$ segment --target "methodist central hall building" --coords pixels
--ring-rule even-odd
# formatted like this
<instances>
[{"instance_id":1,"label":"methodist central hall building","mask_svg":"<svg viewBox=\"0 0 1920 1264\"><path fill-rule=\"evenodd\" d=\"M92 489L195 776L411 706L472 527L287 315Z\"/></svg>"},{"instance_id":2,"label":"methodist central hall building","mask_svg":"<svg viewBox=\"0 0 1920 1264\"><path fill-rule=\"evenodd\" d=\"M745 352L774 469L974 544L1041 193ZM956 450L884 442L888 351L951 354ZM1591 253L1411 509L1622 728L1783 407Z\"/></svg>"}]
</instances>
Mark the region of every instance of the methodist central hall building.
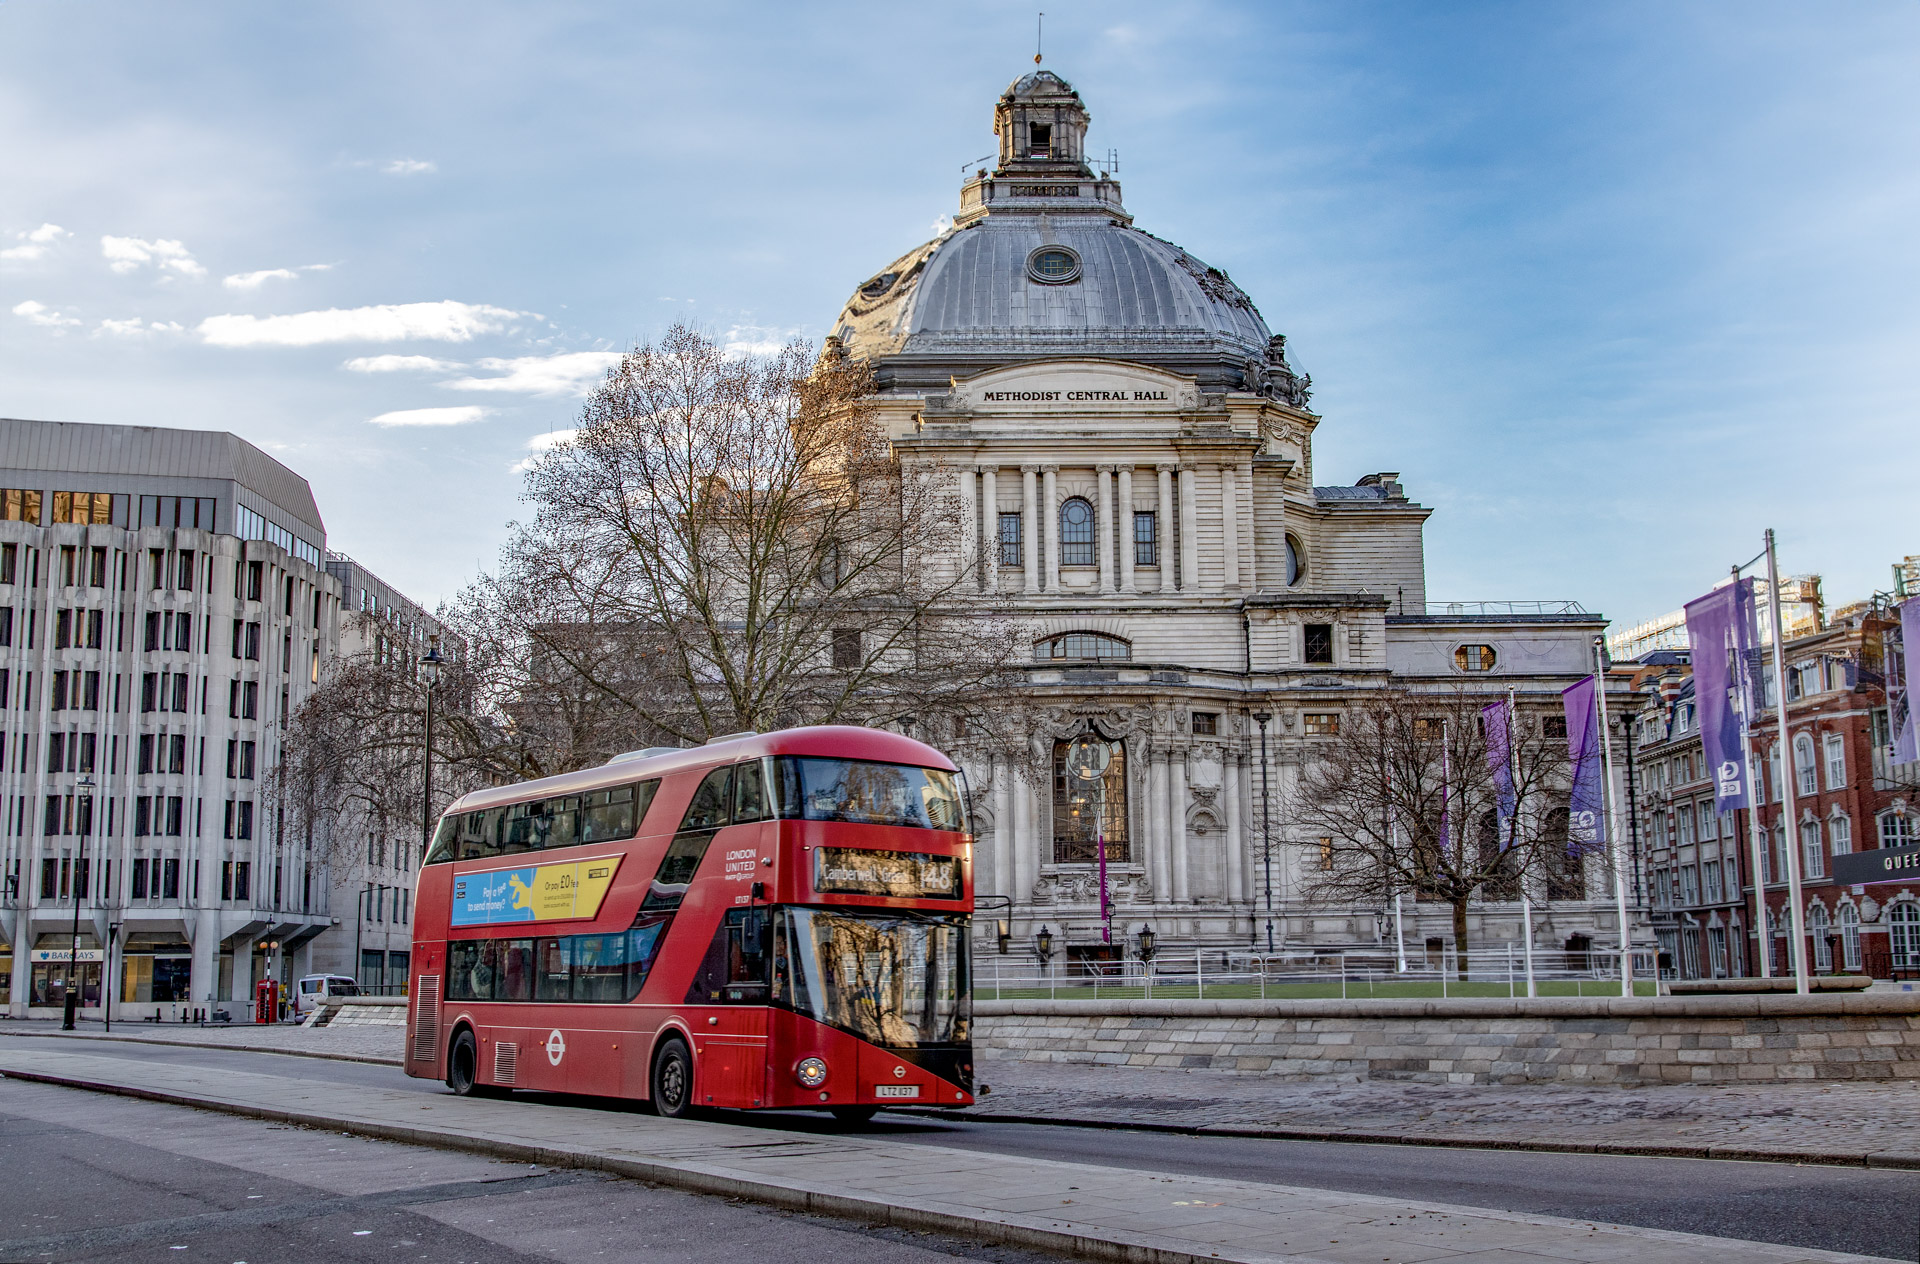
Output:
<instances>
[{"instance_id":1,"label":"methodist central hall building","mask_svg":"<svg viewBox=\"0 0 1920 1264\"><path fill-rule=\"evenodd\" d=\"M1605 621L1572 603L1429 603L1421 535L1428 514L1392 471L1316 486L1309 389L1251 299L1221 270L1134 224L1117 184L1085 161L1089 112L1071 85L1044 68L1018 78L993 107L999 163L966 179L951 229L881 268L846 301L827 346L873 365L883 414L902 460L953 482L965 523L948 559L967 599L1018 618L1031 634L1024 679L1035 720L1024 744L987 750L951 741L973 787L978 892L1007 897L1010 909L982 908L978 924L986 953L1002 917L1023 956L1044 926L1071 963L1130 954L1141 926L1153 928L1160 951L1242 952L1265 944L1268 880L1262 816L1269 813L1275 938L1291 949L1392 944L1387 909L1318 905L1302 897L1303 864L1318 864L1318 840L1300 837L1284 810L1297 773L1351 706L1386 688L1517 690L1543 704L1590 669L1593 639ZM1116 751L1105 777L1114 945L1102 945L1092 826L1071 811L1063 758L1069 740L1095 733ZM1589 860L1583 900L1535 900L1535 942L1546 952L1618 944L1609 874ZM1449 911L1405 897L1409 952L1451 944ZM1474 949L1520 940L1518 904L1485 904L1470 921ZM1258 714L1268 716L1264 794Z\"/></svg>"}]
</instances>

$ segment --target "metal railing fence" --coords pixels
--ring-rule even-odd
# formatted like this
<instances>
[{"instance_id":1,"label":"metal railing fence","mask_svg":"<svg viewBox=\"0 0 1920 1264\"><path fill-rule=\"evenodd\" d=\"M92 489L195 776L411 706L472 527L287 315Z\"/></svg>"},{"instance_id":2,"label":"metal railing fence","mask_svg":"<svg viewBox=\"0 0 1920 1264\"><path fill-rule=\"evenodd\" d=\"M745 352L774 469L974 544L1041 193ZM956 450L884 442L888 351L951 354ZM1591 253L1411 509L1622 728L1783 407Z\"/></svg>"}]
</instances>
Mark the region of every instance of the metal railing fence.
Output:
<instances>
[{"instance_id":1,"label":"metal railing fence","mask_svg":"<svg viewBox=\"0 0 1920 1264\"><path fill-rule=\"evenodd\" d=\"M1280 952L1269 954L1208 949L1157 952L1152 959L1100 961L1054 959L1044 963L983 953L974 963L975 1000L1064 999L1326 999L1494 997L1528 997L1528 970L1520 947L1506 949L1471 950L1462 957L1450 950L1431 955L1410 953L1403 971L1391 952ZM1618 952L1556 952L1535 952L1532 996L1620 996ZM1636 996L1656 995L1654 949L1632 949Z\"/></svg>"}]
</instances>

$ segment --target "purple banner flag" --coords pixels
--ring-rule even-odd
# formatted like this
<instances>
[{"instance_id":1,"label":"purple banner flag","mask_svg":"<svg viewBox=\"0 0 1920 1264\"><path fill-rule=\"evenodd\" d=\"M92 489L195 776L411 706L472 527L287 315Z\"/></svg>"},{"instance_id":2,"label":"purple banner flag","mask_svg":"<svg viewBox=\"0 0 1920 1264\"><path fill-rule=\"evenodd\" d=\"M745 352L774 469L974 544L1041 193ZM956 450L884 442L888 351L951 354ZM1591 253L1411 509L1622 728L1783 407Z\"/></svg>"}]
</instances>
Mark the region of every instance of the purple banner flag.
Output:
<instances>
[{"instance_id":1,"label":"purple banner flag","mask_svg":"<svg viewBox=\"0 0 1920 1264\"><path fill-rule=\"evenodd\" d=\"M1603 772L1597 705L1598 676L1590 676L1563 691L1562 695L1565 714L1572 774L1568 846L1570 856L1601 848L1605 844Z\"/></svg>"},{"instance_id":2,"label":"purple banner flag","mask_svg":"<svg viewBox=\"0 0 1920 1264\"><path fill-rule=\"evenodd\" d=\"M1897 699L1890 696L1894 737L1893 763L1905 763L1920 760L1920 719L1916 718L1913 702L1913 685L1920 676L1920 597L1911 597L1900 605L1900 611L1904 653L1900 665L1900 689Z\"/></svg>"},{"instance_id":3,"label":"purple banner flag","mask_svg":"<svg viewBox=\"0 0 1920 1264\"><path fill-rule=\"evenodd\" d=\"M1481 714L1487 745L1487 760L1494 784L1501 839L1500 846L1503 851L1510 847L1513 831L1508 827L1515 810L1515 789L1510 756L1511 727L1508 703L1504 701L1482 707Z\"/></svg>"},{"instance_id":4,"label":"purple banner flag","mask_svg":"<svg viewBox=\"0 0 1920 1264\"><path fill-rule=\"evenodd\" d=\"M1731 692L1745 684L1736 673L1745 674L1755 643L1755 605L1752 580L1741 579L1686 605L1686 618L1703 752L1715 786L1717 811L1725 812L1749 806L1746 789L1747 757L1741 710L1733 706Z\"/></svg>"}]
</instances>

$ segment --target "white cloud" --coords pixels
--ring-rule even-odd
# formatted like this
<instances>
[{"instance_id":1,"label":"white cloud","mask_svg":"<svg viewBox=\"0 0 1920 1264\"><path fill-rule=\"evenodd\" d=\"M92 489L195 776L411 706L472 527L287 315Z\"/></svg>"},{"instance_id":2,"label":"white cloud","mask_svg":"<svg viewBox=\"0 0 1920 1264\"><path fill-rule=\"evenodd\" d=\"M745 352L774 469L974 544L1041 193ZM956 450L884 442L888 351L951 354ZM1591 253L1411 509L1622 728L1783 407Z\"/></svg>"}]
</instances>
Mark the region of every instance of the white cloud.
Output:
<instances>
[{"instance_id":1,"label":"white cloud","mask_svg":"<svg viewBox=\"0 0 1920 1264\"><path fill-rule=\"evenodd\" d=\"M564 444L572 442L578 434L578 428L565 428L530 437L525 445L529 455L510 467L510 472L523 473L532 468L540 456Z\"/></svg>"},{"instance_id":2,"label":"white cloud","mask_svg":"<svg viewBox=\"0 0 1920 1264\"><path fill-rule=\"evenodd\" d=\"M758 355L771 355L781 350L796 331L782 331L759 326L737 325L728 330L722 349L728 354L735 356Z\"/></svg>"},{"instance_id":3,"label":"white cloud","mask_svg":"<svg viewBox=\"0 0 1920 1264\"><path fill-rule=\"evenodd\" d=\"M163 322L155 321L144 323L138 318L119 320L108 318L100 321L94 332L95 337L105 334L120 337L143 337L151 334L184 332L184 326L176 322Z\"/></svg>"},{"instance_id":4,"label":"white cloud","mask_svg":"<svg viewBox=\"0 0 1920 1264\"><path fill-rule=\"evenodd\" d=\"M0 250L0 260L34 261L43 258L50 246L61 238L71 236L69 231L50 223L44 223L38 228L26 233L17 233L16 237L27 244Z\"/></svg>"},{"instance_id":5,"label":"white cloud","mask_svg":"<svg viewBox=\"0 0 1920 1264\"><path fill-rule=\"evenodd\" d=\"M622 360L620 352L572 352L543 357L487 358L477 362L477 368L505 374L498 377L467 377L443 383L450 389L469 391L504 391L551 395L563 394L587 395L602 381L607 370Z\"/></svg>"},{"instance_id":6,"label":"white cloud","mask_svg":"<svg viewBox=\"0 0 1920 1264\"><path fill-rule=\"evenodd\" d=\"M299 347L351 341L382 342L421 339L463 343L477 335L497 332L522 313L496 307L445 301L326 310L267 317L231 314L207 317L196 330L211 345L230 347L274 346Z\"/></svg>"},{"instance_id":7,"label":"white cloud","mask_svg":"<svg viewBox=\"0 0 1920 1264\"><path fill-rule=\"evenodd\" d=\"M223 285L228 288L246 290L258 289L265 281L277 279L295 280L300 272L329 270L333 265L327 264L302 265L296 269L276 268L226 276L223 280Z\"/></svg>"},{"instance_id":8,"label":"white cloud","mask_svg":"<svg viewBox=\"0 0 1920 1264\"><path fill-rule=\"evenodd\" d=\"M122 274L129 273L146 264L195 278L203 277L207 270L196 261L180 240L163 240L149 241L131 237L102 236L101 241L103 257L109 260L111 271Z\"/></svg>"},{"instance_id":9,"label":"white cloud","mask_svg":"<svg viewBox=\"0 0 1920 1264\"><path fill-rule=\"evenodd\" d=\"M402 158L389 161L380 169L386 174L402 176L437 172L437 164L433 161Z\"/></svg>"},{"instance_id":10,"label":"white cloud","mask_svg":"<svg viewBox=\"0 0 1920 1264\"><path fill-rule=\"evenodd\" d=\"M34 300L26 300L12 307L12 313L36 325L56 328L77 326L81 324L80 320L59 313Z\"/></svg>"},{"instance_id":11,"label":"white cloud","mask_svg":"<svg viewBox=\"0 0 1920 1264\"><path fill-rule=\"evenodd\" d=\"M348 371L364 373L377 373L403 371L421 371L442 372L465 368L466 364L418 355L385 354L376 356L351 358L341 366Z\"/></svg>"},{"instance_id":12,"label":"white cloud","mask_svg":"<svg viewBox=\"0 0 1920 1264\"><path fill-rule=\"evenodd\" d=\"M388 412L369 419L369 424L384 427L413 427L454 426L472 423L490 414L491 410L480 406L459 406L455 407L428 408Z\"/></svg>"}]
</instances>

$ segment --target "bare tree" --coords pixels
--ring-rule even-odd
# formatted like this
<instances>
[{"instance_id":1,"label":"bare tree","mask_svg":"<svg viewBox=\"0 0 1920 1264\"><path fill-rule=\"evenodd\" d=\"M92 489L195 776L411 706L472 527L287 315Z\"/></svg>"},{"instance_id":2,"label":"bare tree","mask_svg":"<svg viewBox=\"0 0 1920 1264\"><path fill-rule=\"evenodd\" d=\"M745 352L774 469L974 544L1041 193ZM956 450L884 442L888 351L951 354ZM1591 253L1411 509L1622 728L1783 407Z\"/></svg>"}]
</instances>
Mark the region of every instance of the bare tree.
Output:
<instances>
[{"instance_id":1,"label":"bare tree","mask_svg":"<svg viewBox=\"0 0 1920 1264\"><path fill-rule=\"evenodd\" d=\"M1291 795L1290 813L1302 832L1316 837L1306 858L1304 884L1312 897L1335 902L1385 902L1401 891L1450 905L1461 978L1467 977L1468 906L1475 897L1518 900L1522 880L1545 877L1550 895L1565 895L1568 871L1577 872L1580 857L1569 854L1565 812L1568 763L1564 738L1549 737L1541 717L1521 714L1511 729L1515 808L1503 832L1497 822L1496 790L1480 711L1497 698L1469 694L1421 695L1398 692L1367 701L1342 715L1338 735L1315 748Z\"/></svg>"},{"instance_id":2,"label":"bare tree","mask_svg":"<svg viewBox=\"0 0 1920 1264\"><path fill-rule=\"evenodd\" d=\"M957 558L960 523L954 481L938 469L904 467L875 418L867 365L792 344L770 357L734 357L697 331L675 326L657 344L632 350L586 403L576 432L537 461L526 476L530 518L514 527L497 565L440 612L451 660L435 693L436 799L479 785L535 778L595 764L634 747L693 744L723 733L835 722L909 725L941 738L984 734L1007 710L996 702L1017 642L1014 623L963 601L969 577ZM388 815L418 803L423 694L411 666L371 653L335 666L289 732L284 787L313 820L342 807Z\"/></svg>"},{"instance_id":3,"label":"bare tree","mask_svg":"<svg viewBox=\"0 0 1920 1264\"><path fill-rule=\"evenodd\" d=\"M696 331L678 327L626 357L589 401L574 438L545 455L529 473L527 495L537 511L508 544L499 576L483 582L488 604L526 640L532 679L577 680L614 722L634 733L681 743L732 731L834 721L887 722L977 709L1008 663L1014 640L1010 623L960 604L963 570L951 563L961 528L952 479L902 466L875 417L866 363L814 355L798 342L769 357L736 358Z\"/></svg>"}]
</instances>

